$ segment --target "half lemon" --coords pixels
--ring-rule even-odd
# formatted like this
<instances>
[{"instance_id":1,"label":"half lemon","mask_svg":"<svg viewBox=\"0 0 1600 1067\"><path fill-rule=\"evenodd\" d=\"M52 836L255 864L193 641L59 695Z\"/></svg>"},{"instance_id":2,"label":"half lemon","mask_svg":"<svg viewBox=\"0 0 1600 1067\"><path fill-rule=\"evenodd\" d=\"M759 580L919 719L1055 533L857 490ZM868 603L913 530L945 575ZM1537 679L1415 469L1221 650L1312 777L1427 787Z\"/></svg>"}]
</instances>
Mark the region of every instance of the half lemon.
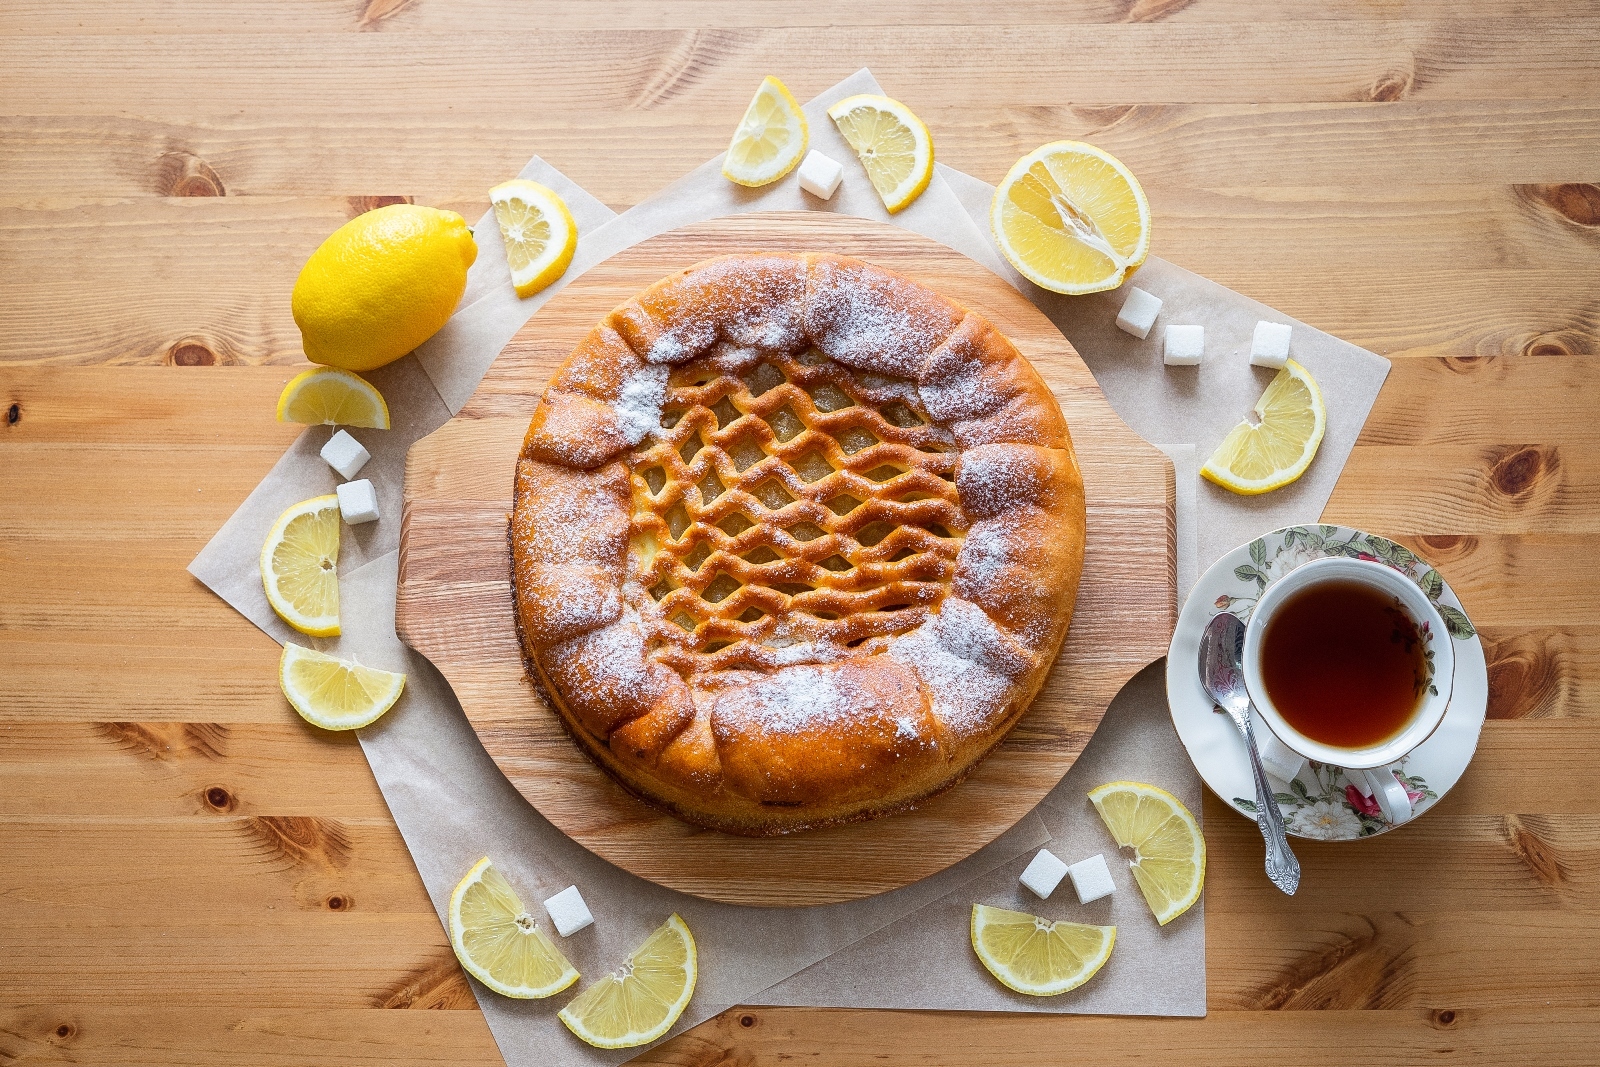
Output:
<instances>
[{"instance_id":1,"label":"half lemon","mask_svg":"<svg viewBox=\"0 0 1600 1067\"><path fill-rule=\"evenodd\" d=\"M1204 838L1191 812L1171 794L1155 786L1121 780L1103 785L1087 794L1120 848L1134 849L1131 871L1159 924L1163 926L1188 910L1199 898L1204 882L1206 854Z\"/></svg>"},{"instance_id":2,"label":"half lemon","mask_svg":"<svg viewBox=\"0 0 1600 1067\"><path fill-rule=\"evenodd\" d=\"M1254 409L1259 421L1255 425L1245 419L1234 427L1205 463L1200 472L1206 479L1238 494L1253 495L1276 489L1297 480L1312 463L1326 429L1326 409L1316 381L1304 367L1290 359L1269 384Z\"/></svg>"},{"instance_id":3,"label":"half lemon","mask_svg":"<svg viewBox=\"0 0 1600 1067\"><path fill-rule=\"evenodd\" d=\"M289 625L310 636L325 637L340 634L337 564L341 531L341 515L337 496L332 494L301 501L285 510L270 529L261 551L260 570L266 596L275 612Z\"/></svg>"},{"instance_id":4,"label":"half lemon","mask_svg":"<svg viewBox=\"0 0 1600 1067\"><path fill-rule=\"evenodd\" d=\"M1079 295L1116 288L1146 260L1150 241L1150 210L1145 194L1130 170L1110 154L1084 142L1054 141L1017 160L995 191L991 206L991 226L999 249L1017 270L1040 287L1062 294Z\"/></svg>"},{"instance_id":5,"label":"half lemon","mask_svg":"<svg viewBox=\"0 0 1600 1067\"><path fill-rule=\"evenodd\" d=\"M788 174L800 161L808 145L808 125L800 105L779 78L767 76L758 88L733 136L724 159L723 176L736 183L749 187L760 187L774 182Z\"/></svg>"},{"instance_id":6,"label":"half lemon","mask_svg":"<svg viewBox=\"0 0 1600 1067\"><path fill-rule=\"evenodd\" d=\"M390 415L382 394L368 382L351 372L325 367L304 371L290 380L280 394L276 414L278 421L317 425L334 425L381 429L390 429Z\"/></svg>"},{"instance_id":7,"label":"half lemon","mask_svg":"<svg viewBox=\"0 0 1600 1067\"><path fill-rule=\"evenodd\" d=\"M674 912L664 924L653 931L617 972L607 975L585 989L559 1012L560 1019L574 1034L587 1043L602 1048L625 1048L646 1044L664 1035L682 1014L692 996L697 976L697 954L694 940L684 921Z\"/></svg>"},{"instance_id":8,"label":"half lemon","mask_svg":"<svg viewBox=\"0 0 1600 1067\"><path fill-rule=\"evenodd\" d=\"M485 856L464 876L451 895L448 917L451 944L464 969L495 992L516 999L543 999L569 987L580 978L579 973L537 925L508 882Z\"/></svg>"},{"instance_id":9,"label":"half lemon","mask_svg":"<svg viewBox=\"0 0 1600 1067\"><path fill-rule=\"evenodd\" d=\"M856 153L889 213L898 213L917 199L930 183L934 164L933 141L926 125L904 104L884 96L864 94L844 98L827 111L846 141Z\"/></svg>"},{"instance_id":10,"label":"half lemon","mask_svg":"<svg viewBox=\"0 0 1600 1067\"><path fill-rule=\"evenodd\" d=\"M1029 914L974 903L971 918L971 942L981 962L1003 984L1018 992L1035 996L1052 996L1077 988L1094 976L1109 959L1115 942L1116 928L1048 920Z\"/></svg>"},{"instance_id":11,"label":"half lemon","mask_svg":"<svg viewBox=\"0 0 1600 1067\"><path fill-rule=\"evenodd\" d=\"M547 186L525 179L514 179L490 189L490 200L501 232L514 287L519 297L525 298L543 290L564 274L575 253L578 237L578 227L563 199Z\"/></svg>"},{"instance_id":12,"label":"half lemon","mask_svg":"<svg viewBox=\"0 0 1600 1067\"><path fill-rule=\"evenodd\" d=\"M280 662L280 685L286 697L298 713L309 722L323 729L339 731L364 727L375 721L393 706L403 691L406 675L367 667L293 644L285 644Z\"/></svg>"}]
</instances>

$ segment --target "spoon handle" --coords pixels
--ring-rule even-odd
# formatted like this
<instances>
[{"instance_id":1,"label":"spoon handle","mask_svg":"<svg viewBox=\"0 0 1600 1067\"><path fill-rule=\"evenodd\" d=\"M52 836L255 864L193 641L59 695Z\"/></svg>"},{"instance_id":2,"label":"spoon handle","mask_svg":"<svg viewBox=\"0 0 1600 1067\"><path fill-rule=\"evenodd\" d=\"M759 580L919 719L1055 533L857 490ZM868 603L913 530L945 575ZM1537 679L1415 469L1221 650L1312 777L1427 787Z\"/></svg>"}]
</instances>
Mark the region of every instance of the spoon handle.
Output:
<instances>
[{"instance_id":1,"label":"spoon handle","mask_svg":"<svg viewBox=\"0 0 1600 1067\"><path fill-rule=\"evenodd\" d=\"M1248 750L1256 788L1256 814L1258 824L1266 844L1265 869L1270 880L1287 895L1293 895L1298 888L1301 872L1298 860L1289 846L1281 812L1264 772L1252 726L1253 706L1248 706L1240 713L1235 713L1233 717L1244 736Z\"/></svg>"}]
</instances>

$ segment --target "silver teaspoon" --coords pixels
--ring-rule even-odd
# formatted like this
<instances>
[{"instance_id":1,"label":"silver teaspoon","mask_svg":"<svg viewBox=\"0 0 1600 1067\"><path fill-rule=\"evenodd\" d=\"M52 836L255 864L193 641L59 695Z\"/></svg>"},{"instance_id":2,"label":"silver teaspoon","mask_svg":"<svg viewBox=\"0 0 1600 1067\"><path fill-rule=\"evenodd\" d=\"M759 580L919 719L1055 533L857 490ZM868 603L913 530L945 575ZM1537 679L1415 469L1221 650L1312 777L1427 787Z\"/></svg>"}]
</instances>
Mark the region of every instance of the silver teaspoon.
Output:
<instances>
[{"instance_id":1,"label":"silver teaspoon","mask_svg":"<svg viewBox=\"0 0 1600 1067\"><path fill-rule=\"evenodd\" d=\"M1281 813L1265 775L1254 736L1251 719L1253 707L1243 679L1242 660L1245 626L1234 614L1222 613L1213 618L1203 634L1199 658L1199 672L1203 687L1217 705L1229 714L1245 739L1255 782L1257 822L1266 843L1265 869L1270 881L1286 894L1294 895L1300 880L1300 866L1287 841Z\"/></svg>"}]
</instances>

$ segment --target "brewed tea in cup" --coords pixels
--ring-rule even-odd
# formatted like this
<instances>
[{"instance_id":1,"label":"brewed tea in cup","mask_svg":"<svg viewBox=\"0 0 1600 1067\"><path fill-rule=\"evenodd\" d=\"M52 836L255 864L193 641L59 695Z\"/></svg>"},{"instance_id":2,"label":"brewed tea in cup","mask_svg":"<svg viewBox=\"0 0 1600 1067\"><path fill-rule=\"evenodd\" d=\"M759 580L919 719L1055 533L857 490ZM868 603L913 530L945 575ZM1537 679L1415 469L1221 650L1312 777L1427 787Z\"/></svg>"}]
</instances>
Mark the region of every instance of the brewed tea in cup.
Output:
<instances>
[{"instance_id":1,"label":"brewed tea in cup","mask_svg":"<svg viewBox=\"0 0 1600 1067\"><path fill-rule=\"evenodd\" d=\"M1448 706L1454 674L1453 652L1441 616L1419 587L1406 576L1380 563L1338 557L1309 561L1267 588L1257 603L1246 631L1243 663L1247 688L1263 720L1286 745L1310 759L1350 769L1379 768L1400 760L1433 733Z\"/></svg>"}]
</instances>

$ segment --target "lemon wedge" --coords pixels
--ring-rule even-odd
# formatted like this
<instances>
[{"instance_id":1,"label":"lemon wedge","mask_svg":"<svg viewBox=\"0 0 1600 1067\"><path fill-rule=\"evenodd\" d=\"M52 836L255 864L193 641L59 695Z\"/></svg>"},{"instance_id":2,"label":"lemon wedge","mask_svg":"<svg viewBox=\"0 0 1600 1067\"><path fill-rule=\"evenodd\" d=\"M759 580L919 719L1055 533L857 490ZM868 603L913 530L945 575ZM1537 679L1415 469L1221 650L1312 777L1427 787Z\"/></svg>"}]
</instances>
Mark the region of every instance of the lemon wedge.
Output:
<instances>
[{"instance_id":1,"label":"lemon wedge","mask_svg":"<svg viewBox=\"0 0 1600 1067\"><path fill-rule=\"evenodd\" d=\"M664 1035L682 1014L692 996L697 976L697 955L694 939L681 918L674 912L665 923L650 934L619 971L609 974L585 989L559 1012L560 1019L580 1039L599 1048L625 1048L646 1044Z\"/></svg>"},{"instance_id":2,"label":"lemon wedge","mask_svg":"<svg viewBox=\"0 0 1600 1067\"><path fill-rule=\"evenodd\" d=\"M1077 988L1094 976L1109 959L1115 942L1116 928L1047 920L1033 915L974 903L971 918L971 938L974 950L985 967L1003 984L1018 992L1035 996L1052 996Z\"/></svg>"},{"instance_id":3,"label":"lemon wedge","mask_svg":"<svg viewBox=\"0 0 1600 1067\"><path fill-rule=\"evenodd\" d=\"M375 721L392 707L402 693L406 678L405 674L369 668L293 644L285 644L280 663L280 685L286 697L298 713L310 723L327 730L348 730L363 727Z\"/></svg>"},{"instance_id":4,"label":"lemon wedge","mask_svg":"<svg viewBox=\"0 0 1600 1067\"><path fill-rule=\"evenodd\" d=\"M832 106L827 112L846 141L858 156L889 213L897 213L915 201L928 186L933 173L934 150L931 136L925 124L906 106L888 97L864 94L849 97Z\"/></svg>"},{"instance_id":5,"label":"lemon wedge","mask_svg":"<svg viewBox=\"0 0 1600 1067\"><path fill-rule=\"evenodd\" d=\"M1106 152L1082 142L1058 141L1043 146L1017 160L995 191L991 206L991 226L999 249L1018 271L1041 288L1073 296L1116 288L1142 264L1150 251L1150 209L1142 188L1126 166Z\"/></svg>"},{"instance_id":6,"label":"lemon wedge","mask_svg":"<svg viewBox=\"0 0 1600 1067\"><path fill-rule=\"evenodd\" d=\"M538 926L503 875L485 857L474 865L453 890L447 917L451 944L463 968L496 993L518 999L543 999L570 987L581 976Z\"/></svg>"},{"instance_id":7,"label":"lemon wedge","mask_svg":"<svg viewBox=\"0 0 1600 1067\"><path fill-rule=\"evenodd\" d=\"M302 501L285 510L270 529L261 551L260 570L267 599L276 613L293 628L312 636L334 636L340 633L337 563L341 530L341 515L337 496L332 494Z\"/></svg>"},{"instance_id":8,"label":"lemon wedge","mask_svg":"<svg viewBox=\"0 0 1600 1067\"><path fill-rule=\"evenodd\" d=\"M764 186L784 177L799 163L808 146L808 124L799 104L779 78L768 76L760 84L732 138L724 160L723 175L734 183L750 187Z\"/></svg>"},{"instance_id":9,"label":"lemon wedge","mask_svg":"<svg viewBox=\"0 0 1600 1067\"><path fill-rule=\"evenodd\" d=\"M1155 786L1121 780L1098 787L1087 794L1119 846L1136 850L1130 869L1159 924L1163 926L1188 910L1199 898L1204 880L1206 855L1204 838L1191 812L1171 794Z\"/></svg>"},{"instance_id":10,"label":"lemon wedge","mask_svg":"<svg viewBox=\"0 0 1600 1067\"><path fill-rule=\"evenodd\" d=\"M490 189L490 199L502 235L514 287L519 297L528 297L546 288L563 274L570 264L577 246L578 227L563 199L547 186L524 179L514 179Z\"/></svg>"},{"instance_id":11,"label":"lemon wedge","mask_svg":"<svg viewBox=\"0 0 1600 1067\"><path fill-rule=\"evenodd\" d=\"M1234 427L1202 467L1200 474L1208 480L1241 495L1254 495L1277 489L1298 479L1311 464L1326 430L1326 411L1320 390L1307 369L1290 359L1273 379L1254 408L1260 423L1244 420Z\"/></svg>"},{"instance_id":12,"label":"lemon wedge","mask_svg":"<svg viewBox=\"0 0 1600 1067\"><path fill-rule=\"evenodd\" d=\"M390 415L384 398L374 386L351 372L328 368L316 368L300 373L288 382L280 395L276 413L277 421L317 425L334 425L381 429L390 429Z\"/></svg>"}]
</instances>

